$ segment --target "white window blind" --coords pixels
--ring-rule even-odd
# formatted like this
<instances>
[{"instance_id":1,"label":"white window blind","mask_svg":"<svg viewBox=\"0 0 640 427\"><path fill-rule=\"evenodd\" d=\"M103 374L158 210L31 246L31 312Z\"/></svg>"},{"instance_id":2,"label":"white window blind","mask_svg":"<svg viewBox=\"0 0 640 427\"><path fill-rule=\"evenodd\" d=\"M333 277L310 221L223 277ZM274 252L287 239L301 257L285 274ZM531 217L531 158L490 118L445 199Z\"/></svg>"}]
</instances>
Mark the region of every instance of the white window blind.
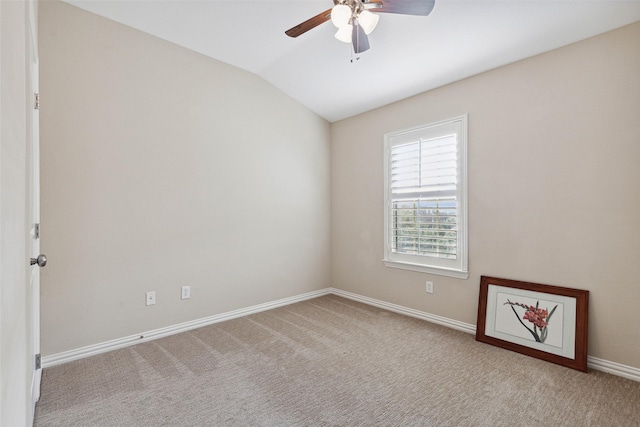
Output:
<instances>
[{"instance_id":1,"label":"white window blind","mask_svg":"<svg viewBox=\"0 0 640 427\"><path fill-rule=\"evenodd\" d=\"M419 141L393 147L391 152L392 234L392 249L397 252L449 258L456 258L457 253L456 152L456 136L452 135L439 138Z\"/></svg>"},{"instance_id":2,"label":"white window blind","mask_svg":"<svg viewBox=\"0 0 640 427\"><path fill-rule=\"evenodd\" d=\"M385 259L386 264L401 263L395 267L425 270L442 274L441 269L466 273L467 266L466 255L466 166L466 116L448 121L385 136L387 203L385 219L386 244Z\"/></svg>"}]
</instances>

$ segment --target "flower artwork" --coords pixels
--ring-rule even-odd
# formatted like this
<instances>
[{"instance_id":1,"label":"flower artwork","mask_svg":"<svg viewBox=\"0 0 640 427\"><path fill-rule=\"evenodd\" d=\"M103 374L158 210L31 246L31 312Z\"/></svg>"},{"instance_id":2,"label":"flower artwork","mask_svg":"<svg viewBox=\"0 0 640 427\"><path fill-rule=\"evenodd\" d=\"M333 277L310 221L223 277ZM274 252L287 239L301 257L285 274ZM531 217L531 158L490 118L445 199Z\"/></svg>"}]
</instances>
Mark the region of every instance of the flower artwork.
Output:
<instances>
[{"instance_id":1,"label":"flower artwork","mask_svg":"<svg viewBox=\"0 0 640 427\"><path fill-rule=\"evenodd\" d=\"M532 335L536 342L544 343L546 341L548 334L548 328L551 318L558 306L557 304L550 312L546 309L539 308L539 301L536 302L536 306L528 305L517 302L513 302L508 299L503 305L509 305L513 311L517 319ZM521 318L515 307L525 308L525 311ZM525 321L529 321L528 325Z\"/></svg>"},{"instance_id":2,"label":"flower artwork","mask_svg":"<svg viewBox=\"0 0 640 427\"><path fill-rule=\"evenodd\" d=\"M535 348L543 347L548 350L548 346L562 348L565 330L564 318L565 314L565 303L546 296L540 293L530 292L526 295L519 291L514 292L506 289L498 289L494 297L495 302L491 305L494 315L491 325L496 334L506 334L510 337L504 335L495 337L508 340L515 340L521 345L529 345Z\"/></svg>"},{"instance_id":3,"label":"flower artwork","mask_svg":"<svg viewBox=\"0 0 640 427\"><path fill-rule=\"evenodd\" d=\"M587 372L587 349L588 307L589 291L485 276L481 276L479 293L478 320L476 331L476 340L560 365Z\"/></svg>"}]
</instances>

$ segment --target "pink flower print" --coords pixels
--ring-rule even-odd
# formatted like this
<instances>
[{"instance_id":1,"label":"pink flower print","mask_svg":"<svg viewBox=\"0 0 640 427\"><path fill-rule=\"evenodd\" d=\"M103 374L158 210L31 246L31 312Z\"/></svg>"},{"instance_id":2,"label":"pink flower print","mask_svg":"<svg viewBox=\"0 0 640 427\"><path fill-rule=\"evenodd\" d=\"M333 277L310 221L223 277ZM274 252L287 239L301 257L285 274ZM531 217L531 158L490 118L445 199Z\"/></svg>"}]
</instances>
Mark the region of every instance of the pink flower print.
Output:
<instances>
[{"instance_id":1,"label":"pink flower print","mask_svg":"<svg viewBox=\"0 0 640 427\"><path fill-rule=\"evenodd\" d=\"M544 343L546 339L548 330L547 329L551 316L557 307L557 305L552 309L550 313L545 309L538 308L538 303L536 307L524 304L507 300L506 304L510 305L517 319L534 337L535 341ZM520 307L526 310L522 318L522 320L518 314L514 306ZM533 329L529 328L523 321L524 320L534 323Z\"/></svg>"}]
</instances>

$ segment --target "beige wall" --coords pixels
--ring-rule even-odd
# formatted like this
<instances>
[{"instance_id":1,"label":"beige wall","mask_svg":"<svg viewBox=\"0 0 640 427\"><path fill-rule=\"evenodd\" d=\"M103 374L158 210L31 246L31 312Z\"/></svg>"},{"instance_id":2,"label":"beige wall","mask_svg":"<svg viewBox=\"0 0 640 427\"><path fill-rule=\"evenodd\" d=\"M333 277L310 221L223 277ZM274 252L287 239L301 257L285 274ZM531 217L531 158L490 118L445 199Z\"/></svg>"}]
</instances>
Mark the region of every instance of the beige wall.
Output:
<instances>
[{"instance_id":1,"label":"beige wall","mask_svg":"<svg viewBox=\"0 0 640 427\"><path fill-rule=\"evenodd\" d=\"M42 2L40 14L42 197L42 249L50 259L42 277L42 350L43 356L329 287L329 255L330 125L256 76L60 2ZM145 307L145 292L155 290L158 304ZM191 285L191 300L180 300L181 285Z\"/></svg>"},{"instance_id":2,"label":"beige wall","mask_svg":"<svg viewBox=\"0 0 640 427\"><path fill-rule=\"evenodd\" d=\"M637 326L637 303L640 299L640 222L640 22L603 35L470 78L332 125L332 285L341 289L472 324L476 323L479 277L486 275L590 290L589 355L640 368L640 330ZM469 172L469 280L460 280L383 267L383 134L455 116L469 114L468 168ZM425 280L435 281L435 294L425 294Z\"/></svg>"}]
</instances>

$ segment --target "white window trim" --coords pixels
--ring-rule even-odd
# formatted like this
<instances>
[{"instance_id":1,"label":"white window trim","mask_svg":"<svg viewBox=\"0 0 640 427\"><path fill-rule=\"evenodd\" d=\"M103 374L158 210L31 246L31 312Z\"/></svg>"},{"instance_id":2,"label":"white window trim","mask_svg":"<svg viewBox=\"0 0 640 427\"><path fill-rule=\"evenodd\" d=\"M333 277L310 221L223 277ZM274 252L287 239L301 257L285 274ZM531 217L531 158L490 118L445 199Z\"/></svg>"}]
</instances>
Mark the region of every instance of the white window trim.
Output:
<instances>
[{"instance_id":1,"label":"white window trim","mask_svg":"<svg viewBox=\"0 0 640 427\"><path fill-rule=\"evenodd\" d=\"M384 207L384 266L464 279L469 277L468 267L468 224L467 199L468 195L467 162L467 114L460 116L398 132L386 134L384 140L384 182L385 186ZM427 257L421 257L399 256L391 251L390 211L391 207L390 167L391 139L406 134L428 128L451 124L460 122L458 149L458 167L459 179L462 184L457 186L458 220L461 225L458 237L458 254L460 261L459 265L454 268L433 265L429 263ZM428 262L413 262L421 258Z\"/></svg>"}]
</instances>

